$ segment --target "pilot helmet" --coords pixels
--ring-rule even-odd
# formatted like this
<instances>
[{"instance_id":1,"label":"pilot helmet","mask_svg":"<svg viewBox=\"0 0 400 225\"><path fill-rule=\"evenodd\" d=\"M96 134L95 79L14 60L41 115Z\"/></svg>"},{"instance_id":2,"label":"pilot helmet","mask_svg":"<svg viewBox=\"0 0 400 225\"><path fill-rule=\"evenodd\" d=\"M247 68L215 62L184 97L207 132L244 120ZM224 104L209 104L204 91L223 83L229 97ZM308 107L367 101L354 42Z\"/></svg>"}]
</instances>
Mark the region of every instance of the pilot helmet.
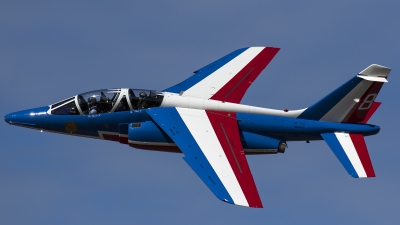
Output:
<instances>
[{"instance_id":1,"label":"pilot helmet","mask_svg":"<svg viewBox=\"0 0 400 225\"><path fill-rule=\"evenodd\" d=\"M140 92L139 96L142 98L147 97L147 94L143 91L141 92Z\"/></svg>"},{"instance_id":2,"label":"pilot helmet","mask_svg":"<svg viewBox=\"0 0 400 225\"><path fill-rule=\"evenodd\" d=\"M94 105L92 104L96 103L96 98L94 97L89 97L88 100L89 105Z\"/></svg>"}]
</instances>

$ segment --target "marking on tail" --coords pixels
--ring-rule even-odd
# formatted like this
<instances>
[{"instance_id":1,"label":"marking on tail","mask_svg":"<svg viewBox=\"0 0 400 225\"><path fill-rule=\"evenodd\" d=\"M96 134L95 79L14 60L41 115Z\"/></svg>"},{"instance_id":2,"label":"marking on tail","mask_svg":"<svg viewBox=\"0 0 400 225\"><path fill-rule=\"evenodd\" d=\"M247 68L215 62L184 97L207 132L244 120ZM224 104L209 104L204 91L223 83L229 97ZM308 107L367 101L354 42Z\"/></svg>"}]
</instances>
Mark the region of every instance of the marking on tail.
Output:
<instances>
[{"instance_id":1,"label":"marking on tail","mask_svg":"<svg viewBox=\"0 0 400 225\"><path fill-rule=\"evenodd\" d=\"M358 123L366 123L371 116L376 110L379 105L375 104L375 100L384 82L386 82L391 69L380 65L372 64L350 80L304 111L298 118L335 122Z\"/></svg>"}]
</instances>

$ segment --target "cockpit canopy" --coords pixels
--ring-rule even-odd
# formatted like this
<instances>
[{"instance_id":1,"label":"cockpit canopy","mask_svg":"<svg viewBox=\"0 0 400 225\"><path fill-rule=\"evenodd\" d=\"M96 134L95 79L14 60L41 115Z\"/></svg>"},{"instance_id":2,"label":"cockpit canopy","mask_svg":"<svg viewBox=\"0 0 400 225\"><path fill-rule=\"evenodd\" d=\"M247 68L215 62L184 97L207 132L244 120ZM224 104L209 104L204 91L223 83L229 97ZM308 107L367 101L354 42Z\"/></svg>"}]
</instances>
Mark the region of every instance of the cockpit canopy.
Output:
<instances>
[{"instance_id":1,"label":"cockpit canopy","mask_svg":"<svg viewBox=\"0 0 400 225\"><path fill-rule=\"evenodd\" d=\"M83 115L105 113L143 109L160 106L164 97L163 93L154 91L135 89L121 88L119 89L104 89L83 93L56 103L51 106L50 113L56 115Z\"/></svg>"}]
</instances>

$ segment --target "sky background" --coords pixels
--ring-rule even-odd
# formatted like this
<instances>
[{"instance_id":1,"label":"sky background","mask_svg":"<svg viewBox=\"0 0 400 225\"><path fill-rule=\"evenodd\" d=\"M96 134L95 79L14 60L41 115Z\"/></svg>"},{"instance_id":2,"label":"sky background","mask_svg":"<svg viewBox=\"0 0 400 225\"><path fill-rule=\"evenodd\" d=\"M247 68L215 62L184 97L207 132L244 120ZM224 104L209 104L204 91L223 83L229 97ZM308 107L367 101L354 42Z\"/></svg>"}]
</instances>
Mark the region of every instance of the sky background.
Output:
<instances>
[{"instance_id":1,"label":"sky background","mask_svg":"<svg viewBox=\"0 0 400 225\"><path fill-rule=\"evenodd\" d=\"M381 126L381 133L366 139L377 177L370 179L354 179L348 175L324 141L288 143L289 147L283 155L247 156L264 208L256 209L235 206L219 201L183 160L181 155L139 150L118 143L36 131L0 123L0 224L276 224L400 224L400 179L399 122L398 117L399 107L400 1L249 1L232 0L196 1L15 1L1 0L0 7L0 115L29 108L44 106L83 92L104 88L125 87L162 90L187 78L197 69L239 48L250 46L274 46L282 49L248 91L241 103L264 107L282 109L296 109L308 107L371 64L375 63L393 68L376 101L384 102L369 122Z\"/></svg>"}]
</instances>

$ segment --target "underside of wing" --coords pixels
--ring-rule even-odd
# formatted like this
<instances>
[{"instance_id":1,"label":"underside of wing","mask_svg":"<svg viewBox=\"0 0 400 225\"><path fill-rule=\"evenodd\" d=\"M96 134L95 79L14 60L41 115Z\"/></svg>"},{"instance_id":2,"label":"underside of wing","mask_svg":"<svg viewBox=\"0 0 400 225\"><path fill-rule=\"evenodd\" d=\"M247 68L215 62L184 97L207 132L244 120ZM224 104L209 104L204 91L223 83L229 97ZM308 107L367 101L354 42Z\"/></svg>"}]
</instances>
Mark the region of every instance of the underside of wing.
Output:
<instances>
[{"instance_id":1,"label":"underside of wing","mask_svg":"<svg viewBox=\"0 0 400 225\"><path fill-rule=\"evenodd\" d=\"M215 195L222 201L237 205L252 207L262 208L262 204L243 150L241 145L235 113L225 113L202 110L182 108L153 108L147 111L152 118L173 140L185 155L184 159Z\"/></svg>"},{"instance_id":2,"label":"underside of wing","mask_svg":"<svg viewBox=\"0 0 400 225\"><path fill-rule=\"evenodd\" d=\"M185 96L189 96L230 102L239 103L247 90L261 72L269 63L277 53L280 48L268 47L250 47L237 50L210 64L196 71L194 75L180 83L165 90L168 92L179 93Z\"/></svg>"}]
</instances>

